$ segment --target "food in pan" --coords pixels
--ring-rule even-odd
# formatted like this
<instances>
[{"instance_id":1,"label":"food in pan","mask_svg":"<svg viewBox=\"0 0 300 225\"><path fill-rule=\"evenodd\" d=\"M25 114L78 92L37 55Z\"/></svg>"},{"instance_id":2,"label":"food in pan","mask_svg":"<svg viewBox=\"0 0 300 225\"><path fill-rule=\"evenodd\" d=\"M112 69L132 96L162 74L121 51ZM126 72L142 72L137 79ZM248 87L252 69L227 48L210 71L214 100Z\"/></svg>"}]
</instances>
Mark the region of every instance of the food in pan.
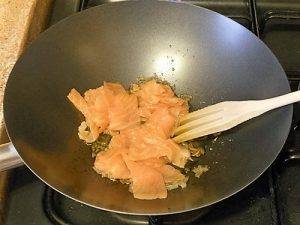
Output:
<instances>
[{"instance_id":1,"label":"food in pan","mask_svg":"<svg viewBox=\"0 0 300 225\"><path fill-rule=\"evenodd\" d=\"M96 143L101 147L102 145L102 151L97 152L94 164L95 171L104 177L130 184L130 190L137 199L154 199L167 197L167 190L186 187L188 177L182 172L187 163L191 158L191 153L187 145L179 145L171 139L173 130L179 118L188 113L189 109L187 100L177 97L169 85L161 83L153 79L146 82L132 85L131 89L127 92L121 84L104 82L103 86L86 91L83 96L73 88L69 93L68 98L80 112L84 115L85 119L78 128L78 137L88 143ZM103 145L98 141L104 136L109 137L108 145ZM201 149L196 156L200 156L202 151Z\"/></svg>"}]
</instances>

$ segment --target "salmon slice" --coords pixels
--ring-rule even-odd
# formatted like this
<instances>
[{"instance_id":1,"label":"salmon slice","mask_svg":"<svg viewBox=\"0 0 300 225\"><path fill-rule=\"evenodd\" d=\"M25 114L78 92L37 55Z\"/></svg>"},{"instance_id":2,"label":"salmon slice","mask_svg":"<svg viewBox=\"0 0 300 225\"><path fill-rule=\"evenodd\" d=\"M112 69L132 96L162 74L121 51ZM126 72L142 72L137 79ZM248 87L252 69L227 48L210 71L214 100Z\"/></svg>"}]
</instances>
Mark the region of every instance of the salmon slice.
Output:
<instances>
[{"instance_id":1,"label":"salmon slice","mask_svg":"<svg viewBox=\"0 0 300 225\"><path fill-rule=\"evenodd\" d=\"M169 138L168 137L164 131L161 127L161 126L158 125L154 123L152 123L148 121L143 124L144 129L148 129L147 130L151 131L151 134L165 140Z\"/></svg>"},{"instance_id":2,"label":"salmon slice","mask_svg":"<svg viewBox=\"0 0 300 225\"><path fill-rule=\"evenodd\" d=\"M124 94L126 93L126 91L122 85L118 83L116 83L104 82L104 85L103 86L106 91L111 92L112 92L113 95Z\"/></svg>"},{"instance_id":3,"label":"salmon slice","mask_svg":"<svg viewBox=\"0 0 300 225\"><path fill-rule=\"evenodd\" d=\"M179 118L189 113L189 111L188 106L183 105L181 106L170 107L169 110L169 111L171 114L172 115L173 115L176 119L177 117L176 122L180 119Z\"/></svg>"},{"instance_id":4,"label":"salmon slice","mask_svg":"<svg viewBox=\"0 0 300 225\"><path fill-rule=\"evenodd\" d=\"M86 119L86 121L83 121L78 128L78 134L79 138L87 142L87 143L91 143L95 141L96 141L99 136L99 135L102 131L100 130L98 126L96 126L93 122Z\"/></svg>"},{"instance_id":5,"label":"salmon slice","mask_svg":"<svg viewBox=\"0 0 300 225\"><path fill-rule=\"evenodd\" d=\"M129 141L129 158L134 161L147 159L149 158L162 157L166 156L167 158L172 159L171 158L173 154L171 149L167 147L166 149L165 139L160 137L154 133L146 126L141 125L141 126L130 129L125 132L121 132Z\"/></svg>"},{"instance_id":6,"label":"salmon slice","mask_svg":"<svg viewBox=\"0 0 300 225\"><path fill-rule=\"evenodd\" d=\"M94 169L98 173L113 180L119 179L127 182L131 182L130 188L135 198L142 199L154 199L167 197L167 190L180 187L184 188L188 179L177 169L171 165L183 168L190 157L190 152L186 149L181 147L170 138L171 137L179 117L188 113L188 105L186 100L176 97L170 86L158 83L154 79L143 84L135 85L129 94L121 84L104 82L103 86L86 91L83 97L73 88L67 97L74 105L86 118L79 127L79 137L89 143L94 142L98 137L100 133L105 132L113 135L107 149L98 153L94 162Z\"/></svg>"},{"instance_id":7,"label":"salmon slice","mask_svg":"<svg viewBox=\"0 0 300 225\"><path fill-rule=\"evenodd\" d=\"M109 144L109 149L128 148L129 148L129 144L130 144L127 136L122 133L119 134L114 136L113 136Z\"/></svg>"},{"instance_id":8,"label":"salmon slice","mask_svg":"<svg viewBox=\"0 0 300 225\"><path fill-rule=\"evenodd\" d=\"M87 102L85 100L77 90L73 88L70 92L67 97L80 112L86 117L87 117L89 113L88 110Z\"/></svg>"},{"instance_id":9,"label":"salmon slice","mask_svg":"<svg viewBox=\"0 0 300 225\"><path fill-rule=\"evenodd\" d=\"M139 107L143 108L144 107L149 109L150 110L152 109L151 106L159 104L161 98L166 97L170 97L174 96L174 94L170 87L167 86L162 84L158 84L155 80L152 80L140 85L140 89L134 93L138 98L139 100Z\"/></svg>"},{"instance_id":10,"label":"salmon slice","mask_svg":"<svg viewBox=\"0 0 300 225\"><path fill-rule=\"evenodd\" d=\"M160 102L168 106L169 111L175 118L180 117L187 114L189 111L189 109L187 101L183 99L176 97L166 97L161 99Z\"/></svg>"},{"instance_id":11,"label":"salmon slice","mask_svg":"<svg viewBox=\"0 0 300 225\"><path fill-rule=\"evenodd\" d=\"M108 129L113 131L117 130L121 130L141 124L140 123L140 117L138 114L138 104L137 97L133 95L130 95L126 93L124 94L122 93L115 96L115 97L110 104L109 111L109 125Z\"/></svg>"},{"instance_id":12,"label":"salmon slice","mask_svg":"<svg viewBox=\"0 0 300 225\"><path fill-rule=\"evenodd\" d=\"M137 97L133 95L129 95L121 84L115 83L110 83L104 82L104 88L106 97L109 103L108 111L109 123L108 130L117 131L125 129L140 124L140 118L138 114L138 102Z\"/></svg>"},{"instance_id":13,"label":"salmon slice","mask_svg":"<svg viewBox=\"0 0 300 225\"><path fill-rule=\"evenodd\" d=\"M153 123L156 127L157 125L158 129L163 131L165 135L166 138L169 138L171 135L173 131L175 123L175 118L169 111L167 107L161 107L161 108L154 111L149 118L150 119L146 122L149 123Z\"/></svg>"},{"instance_id":14,"label":"salmon slice","mask_svg":"<svg viewBox=\"0 0 300 225\"><path fill-rule=\"evenodd\" d=\"M89 143L93 143L97 139L99 135L106 127L104 126L100 128L99 127L96 123L94 119L94 115L91 112L89 108L88 104L85 99L81 96L79 92L74 89L72 89L67 97L81 113L85 116L86 120L86 122L84 122L80 125L78 129L79 133L79 137Z\"/></svg>"},{"instance_id":15,"label":"salmon slice","mask_svg":"<svg viewBox=\"0 0 300 225\"><path fill-rule=\"evenodd\" d=\"M115 83L110 83L104 82L104 88L106 96L109 102L108 113L109 119L109 123L108 130L117 131L125 129L139 124L140 122L140 118L138 114L138 104L137 97L133 95L129 95L121 84Z\"/></svg>"},{"instance_id":16,"label":"salmon slice","mask_svg":"<svg viewBox=\"0 0 300 225\"><path fill-rule=\"evenodd\" d=\"M188 179L188 178L183 175L180 171L169 165L165 165L155 168L158 171L162 174L166 187L169 190L178 188L180 185L183 189L184 188L186 187L186 183Z\"/></svg>"},{"instance_id":17,"label":"salmon slice","mask_svg":"<svg viewBox=\"0 0 300 225\"><path fill-rule=\"evenodd\" d=\"M170 87L170 86L158 83L153 79L140 85L140 90L136 92L141 99L153 104L154 104L158 103L159 99L163 97L173 97L174 95L174 93Z\"/></svg>"},{"instance_id":18,"label":"salmon slice","mask_svg":"<svg viewBox=\"0 0 300 225\"><path fill-rule=\"evenodd\" d=\"M123 86L117 83L112 83L104 82L103 86L100 88L103 88L104 92L105 93L103 93L108 103L108 108L114 100L117 95L122 94L126 94L126 91Z\"/></svg>"},{"instance_id":19,"label":"salmon slice","mask_svg":"<svg viewBox=\"0 0 300 225\"><path fill-rule=\"evenodd\" d=\"M138 113L141 118L142 116L142 119L145 119L149 118L151 115L151 110L149 108L143 107L139 107L138 109ZM147 120L143 120L145 121Z\"/></svg>"},{"instance_id":20,"label":"salmon slice","mask_svg":"<svg viewBox=\"0 0 300 225\"><path fill-rule=\"evenodd\" d=\"M181 168L185 168L184 167L187 162L189 158L190 160L190 152L189 150L179 146L178 144L171 139L169 139L166 141L169 148L172 149L172 154L173 152L171 159L172 164L173 164Z\"/></svg>"},{"instance_id":21,"label":"salmon slice","mask_svg":"<svg viewBox=\"0 0 300 225\"><path fill-rule=\"evenodd\" d=\"M79 129L79 137L89 143L96 141L100 133L107 129L109 130L116 131L140 124L140 117L138 114L138 104L136 96L127 94L123 86L116 83L110 83L104 82L103 86L95 89L91 89L85 92L84 97L81 96L79 92L74 89L69 92L68 98L74 105L85 117L86 121L82 123Z\"/></svg>"},{"instance_id":22,"label":"salmon slice","mask_svg":"<svg viewBox=\"0 0 300 225\"><path fill-rule=\"evenodd\" d=\"M105 90L101 87L96 89L91 89L85 92L84 97L87 103L89 112L89 116L88 118L94 122L101 130L101 132L105 130L107 127L109 123L108 116L108 107L109 103L105 95Z\"/></svg>"},{"instance_id":23,"label":"salmon slice","mask_svg":"<svg viewBox=\"0 0 300 225\"><path fill-rule=\"evenodd\" d=\"M160 167L165 165L168 161L166 158L162 157L158 158L149 158L144 160L136 161L138 163L142 165L149 166L155 168Z\"/></svg>"},{"instance_id":24,"label":"salmon slice","mask_svg":"<svg viewBox=\"0 0 300 225\"><path fill-rule=\"evenodd\" d=\"M169 165L166 165L167 161L163 158L150 158L145 160L137 161L140 165L148 166L153 168L162 174L165 184L168 190L175 189L179 187L180 186L185 189L188 178L183 175L180 171Z\"/></svg>"},{"instance_id":25,"label":"salmon slice","mask_svg":"<svg viewBox=\"0 0 300 225\"><path fill-rule=\"evenodd\" d=\"M111 179L120 179L125 180L130 178L130 173L123 159L122 153L123 155L126 151L127 150L117 149L110 149L106 151L102 151L97 154L94 164L94 169L99 173L103 175L101 176L107 177Z\"/></svg>"},{"instance_id":26,"label":"salmon slice","mask_svg":"<svg viewBox=\"0 0 300 225\"><path fill-rule=\"evenodd\" d=\"M132 182L130 188L135 198L140 199L149 199L147 200L155 199L160 198L158 199L166 198L167 196L167 191L164 180L162 174L153 168L149 167L150 166L140 165L140 164L130 160L125 160L126 164L129 169Z\"/></svg>"},{"instance_id":27,"label":"salmon slice","mask_svg":"<svg viewBox=\"0 0 300 225\"><path fill-rule=\"evenodd\" d=\"M99 127L102 126L103 131L106 127L108 127L103 124L108 124L108 114L107 107L108 105L104 95L103 96L103 91L102 87L97 89L91 89L85 92L84 97L81 96L79 92L74 89L71 90L68 96L68 98L74 105L85 117L89 119L89 123L95 123L95 125Z\"/></svg>"},{"instance_id":28,"label":"salmon slice","mask_svg":"<svg viewBox=\"0 0 300 225\"><path fill-rule=\"evenodd\" d=\"M190 157L190 152L186 149L182 148L176 143L172 139L167 139L158 135L157 134L154 129L149 128L149 127L146 123L142 125L131 129L129 129L121 133L124 139L128 141L127 146L123 147L129 147L128 156L132 161L145 160L151 158L156 158L165 157L173 164L179 167L183 168L187 161Z\"/></svg>"},{"instance_id":29,"label":"salmon slice","mask_svg":"<svg viewBox=\"0 0 300 225\"><path fill-rule=\"evenodd\" d=\"M176 97L173 92L171 88L167 85L162 84L158 83L154 80L149 81L140 85L139 89L133 93L138 97L139 103L139 115L145 118L149 118L153 112L162 108L167 107L169 111L175 118L184 114L188 113L188 105L186 100Z\"/></svg>"}]
</instances>

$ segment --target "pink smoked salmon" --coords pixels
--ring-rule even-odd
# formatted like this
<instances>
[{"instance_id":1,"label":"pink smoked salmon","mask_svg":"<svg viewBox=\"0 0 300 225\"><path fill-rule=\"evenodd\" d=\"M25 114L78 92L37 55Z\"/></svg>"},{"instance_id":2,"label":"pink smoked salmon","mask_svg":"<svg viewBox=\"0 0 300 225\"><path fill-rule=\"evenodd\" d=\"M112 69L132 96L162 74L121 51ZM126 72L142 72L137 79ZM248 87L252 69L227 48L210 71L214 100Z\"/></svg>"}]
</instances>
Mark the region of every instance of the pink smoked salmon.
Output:
<instances>
[{"instance_id":1,"label":"pink smoked salmon","mask_svg":"<svg viewBox=\"0 0 300 225\"><path fill-rule=\"evenodd\" d=\"M172 166L174 165L183 169L190 156L190 151L180 146L171 139L172 133L180 116L185 115L188 111L188 106L187 101L177 97L169 86L164 84L158 83L154 79L139 85L134 85L134 90L130 93L125 90L123 86L117 83L110 83L104 82L104 86L86 91L83 96L73 88L67 97L80 112L84 115L85 119L79 127L79 138L88 143L96 141L100 134L104 132L112 134L112 138L106 150L98 152L94 164L94 169L98 173L113 180L120 180L123 182L130 183L130 190L135 198L142 199L148 199L167 198L167 190L180 187L184 188L188 179L177 169Z\"/></svg>"}]
</instances>

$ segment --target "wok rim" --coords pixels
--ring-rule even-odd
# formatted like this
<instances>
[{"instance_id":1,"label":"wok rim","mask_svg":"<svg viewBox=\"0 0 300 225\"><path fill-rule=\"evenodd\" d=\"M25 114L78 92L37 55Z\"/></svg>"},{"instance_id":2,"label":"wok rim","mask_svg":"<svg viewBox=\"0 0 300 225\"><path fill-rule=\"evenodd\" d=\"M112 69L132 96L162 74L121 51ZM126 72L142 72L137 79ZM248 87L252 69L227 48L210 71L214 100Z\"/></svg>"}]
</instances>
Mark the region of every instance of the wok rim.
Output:
<instances>
[{"instance_id":1,"label":"wok rim","mask_svg":"<svg viewBox=\"0 0 300 225\"><path fill-rule=\"evenodd\" d=\"M246 188L256 181L261 175L267 171L276 159L282 150L284 146L290 131L292 123L293 107L292 105L284 106L285 108L290 106L290 111L285 113L289 118L289 125L283 136L285 141L281 144L279 149L273 158L269 160L268 166L263 169L245 185L242 185L223 197L209 203L203 204L197 207L193 207L188 209L169 212L156 213L130 212L105 208L77 199L69 195L64 193L57 188L48 183L45 179L41 178L23 159L21 155L19 155L23 162L26 167L45 184L50 187L57 192L75 201L93 208L119 214L129 215L146 216L162 216L189 212L202 209L207 207L212 206L220 202L233 196ZM10 73L10 76L13 72L15 67L22 58L25 52L37 41L42 39L47 33L53 29L56 29L57 24L62 24L66 21L72 18L83 14L93 10L98 10L98 8L103 8L113 4L117 5L126 4L135 4L139 1L121 1L115 2L105 3L101 5L95 6L90 8L73 14L59 21L55 24L50 27L40 34L34 41L19 57ZM168 4L178 4L186 5L215 14L220 16L224 19L229 20L237 24L249 34L255 37L271 54L281 68L285 75L287 75L286 74L277 58L267 45L259 38L249 30L235 21L221 14L206 8L199 6L193 5L189 3L181 2L170 2L162 0L152 1L155 4L159 4L162 2ZM13 133L6 124L7 108L5 102L7 102L8 89L10 85L11 80L9 75L6 83L3 100L3 119L6 129L8 137L19 154L19 152L12 139ZM285 76L286 91L291 92L287 77ZM147 2L146 0L143 2Z\"/></svg>"}]
</instances>

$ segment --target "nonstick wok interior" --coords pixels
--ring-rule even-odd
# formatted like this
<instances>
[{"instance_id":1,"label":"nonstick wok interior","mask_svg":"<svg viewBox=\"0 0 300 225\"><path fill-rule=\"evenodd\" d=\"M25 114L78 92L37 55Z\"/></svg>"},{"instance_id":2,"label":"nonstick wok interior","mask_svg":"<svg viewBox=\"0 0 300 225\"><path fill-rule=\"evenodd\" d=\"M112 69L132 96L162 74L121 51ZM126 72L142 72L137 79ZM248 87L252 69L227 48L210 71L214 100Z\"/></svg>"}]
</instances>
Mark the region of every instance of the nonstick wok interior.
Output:
<instances>
[{"instance_id":1,"label":"nonstick wok interior","mask_svg":"<svg viewBox=\"0 0 300 225\"><path fill-rule=\"evenodd\" d=\"M82 93L88 89L100 86L103 81L119 82L127 86L136 81L139 76L150 77L155 75L175 85L177 94L182 93L192 95L191 106L195 109L226 100L237 100L260 99L276 96L290 91L284 71L270 50L257 38L242 26L214 12L198 7L177 3L149 1L134 1L107 4L89 9L70 17L47 30L28 49L17 62L10 76L5 93L4 106L5 121L10 138L23 160L31 170L51 187L72 198L98 208L130 214L165 214L186 211L210 205L235 193L254 181L271 164L282 148L288 133L291 121L292 107L290 106L273 111L222 134L199 161L202 165L208 165L211 169L199 179L190 177L186 188L169 191L167 199L150 201L134 199L128 191L128 186L102 178L92 170L93 161L90 149L77 137L77 128L83 119L79 112L68 101L66 97L73 86Z\"/></svg>"}]
</instances>

